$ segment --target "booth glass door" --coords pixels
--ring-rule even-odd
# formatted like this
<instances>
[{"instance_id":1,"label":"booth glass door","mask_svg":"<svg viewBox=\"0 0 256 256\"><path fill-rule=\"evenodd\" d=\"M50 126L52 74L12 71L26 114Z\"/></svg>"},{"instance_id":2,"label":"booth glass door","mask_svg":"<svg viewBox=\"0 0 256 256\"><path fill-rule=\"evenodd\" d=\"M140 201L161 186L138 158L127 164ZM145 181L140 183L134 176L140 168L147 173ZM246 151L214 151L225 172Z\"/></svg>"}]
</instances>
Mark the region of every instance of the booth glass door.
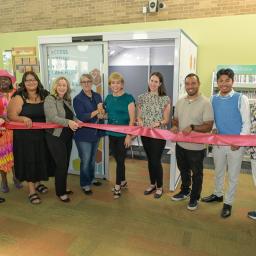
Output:
<instances>
[{"instance_id":1,"label":"booth glass door","mask_svg":"<svg viewBox=\"0 0 256 256\"><path fill-rule=\"evenodd\" d=\"M104 43L100 42L101 43L96 42L90 43L83 42L79 43L65 44L55 45L47 45L45 51L47 55L47 73L48 89L51 90L52 83L57 77L64 76L70 81L72 99L81 91L81 87L79 81L80 76L87 73L91 74L93 78L93 90L103 96L104 51ZM104 159L103 140L101 140L97 153L96 160L96 172L95 170L96 177L105 177L104 168ZM79 174L80 162L76 146L73 141L73 145L69 168L69 173Z\"/></svg>"}]
</instances>

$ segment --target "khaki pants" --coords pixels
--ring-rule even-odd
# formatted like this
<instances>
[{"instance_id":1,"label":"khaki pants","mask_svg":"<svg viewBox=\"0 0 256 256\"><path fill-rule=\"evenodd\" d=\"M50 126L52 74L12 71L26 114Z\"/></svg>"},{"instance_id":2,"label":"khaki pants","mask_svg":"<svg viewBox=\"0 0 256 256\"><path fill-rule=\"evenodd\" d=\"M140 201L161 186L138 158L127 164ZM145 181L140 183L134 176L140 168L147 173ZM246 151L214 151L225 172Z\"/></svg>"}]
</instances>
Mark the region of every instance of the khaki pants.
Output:
<instances>
[{"instance_id":1,"label":"khaki pants","mask_svg":"<svg viewBox=\"0 0 256 256\"><path fill-rule=\"evenodd\" d=\"M238 150L232 151L230 146L213 146L213 150L215 169L215 189L214 194L217 196L221 196L224 194L223 191L226 169L227 170L228 182L228 186L227 191L225 195L224 202L226 204L232 205L234 198L238 181L238 177L241 169L241 165L243 156L245 150L244 147L240 147Z\"/></svg>"}]
</instances>

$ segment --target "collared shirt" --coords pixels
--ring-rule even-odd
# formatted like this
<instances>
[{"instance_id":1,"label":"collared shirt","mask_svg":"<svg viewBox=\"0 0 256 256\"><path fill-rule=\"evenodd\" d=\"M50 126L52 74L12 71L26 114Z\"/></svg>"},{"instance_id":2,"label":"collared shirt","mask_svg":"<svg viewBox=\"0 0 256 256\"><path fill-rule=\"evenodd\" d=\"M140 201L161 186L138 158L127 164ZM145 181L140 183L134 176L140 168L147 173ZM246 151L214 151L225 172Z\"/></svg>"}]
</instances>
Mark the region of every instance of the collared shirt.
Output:
<instances>
[{"instance_id":1,"label":"collared shirt","mask_svg":"<svg viewBox=\"0 0 256 256\"><path fill-rule=\"evenodd\" d=\"M200 125L204 123L204 122L213 121L214 118L213 113L212 107L209 100L205 97L201 95L198 96L198 97L192 100L188 100L187 96L183 97L177 101L175 108L175 110L174 117L178 119L179 127L178 127L180 132L181 131L185 128L191 125ZM177 144L183 148L189 150L203 150L206 146L203 144L190 143L182 142L178 142Z\"/></svg>"},{"instance_id":2,"label":"collared shirt","mask_svg":"<svg viewBox=\"0 0 256 256\"><path fill-rule=\"evenodd\" d=\"M240 112L242 120L242 127L240 135L243 135L250 134L251 123L250 118L250 106L248 98L244 95L242 93L240 101L238 101L238 108ZM221 95L219 91L218 96L227 97L232 97L234 94L235 92L232 88L231 92L224 96ZM214 127L216 130L216 125L214 121L213 129ZM211 96L211 100L212 102L212 98Z\"/></svg>"},{"instance_id":3,"label":"collared shirt","mask_svg":"<svg viewBox=\"0 0 256 256\"><path fill-rule=\"evenodd\" d=\"M96 117L91 118L91 113L97 109L97 104L102 103L102 99L100 95L101 94L95 93L97 92L92 91L92 97L88 97L84 92L82 89L81 92L74 98L73 103L75 112L78 119L83 122L93 123L97 123L98 122L103 123L103 121L102 120L98 120L98 118ZM98 141L100 137L104 136L104 132L103 131L92 128L82 127L75 132L74 139L77 141L93 142L97 142Z\"/></svg>"}]
</instances>

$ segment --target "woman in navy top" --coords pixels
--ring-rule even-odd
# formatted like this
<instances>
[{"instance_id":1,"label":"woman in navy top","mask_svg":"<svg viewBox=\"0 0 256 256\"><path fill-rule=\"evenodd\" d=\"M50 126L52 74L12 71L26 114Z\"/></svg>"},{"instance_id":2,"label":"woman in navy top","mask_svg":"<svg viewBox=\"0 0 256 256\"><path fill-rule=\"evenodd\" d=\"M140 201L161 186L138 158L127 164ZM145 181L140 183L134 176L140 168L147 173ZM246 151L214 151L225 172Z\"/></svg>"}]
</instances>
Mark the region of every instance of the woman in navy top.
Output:
<instances>
[{"instance_id":1,"label":"woman in navy top","mask_svg":"<svg viewBox=\"0 0 256 256\"><path fill-rule=\"evenodd\" d=\"M86 195L92 195L91 184L98 186L102 184L100 182L95 180L95 169L96 155L100 138L100 137L104 135L104 132L93 128L88 128L84 127L78 130L77 130L74 136L79 155L81 161L80 166L80 185ZM102 103L102 99L100 95L92 90L92 76L89 74L83 74L80 78L80 83L82 87L81 92L75 97L73 101L73 106L77 117L81 122L95 123L99 122L101 117L104 113Z\"/></svg>"}]
</instances>

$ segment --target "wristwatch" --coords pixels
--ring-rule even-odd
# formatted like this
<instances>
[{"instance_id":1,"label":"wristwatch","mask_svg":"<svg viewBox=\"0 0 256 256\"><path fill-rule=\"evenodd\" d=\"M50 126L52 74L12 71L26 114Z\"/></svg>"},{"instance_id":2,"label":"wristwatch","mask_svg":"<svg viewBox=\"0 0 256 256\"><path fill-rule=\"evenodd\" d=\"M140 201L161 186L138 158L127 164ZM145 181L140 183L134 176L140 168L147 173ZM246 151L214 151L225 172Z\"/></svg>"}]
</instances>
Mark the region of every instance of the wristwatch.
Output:
<instances>
[{"instance_id":1,"label":"wristwatch","mask_svg":"<svg viewBox=\"0 0 256 256\"><path fill-rule=\"evenodd\" d=\"M194 130L195 126L192 124L190 125L192 132Z\"/></svg>"}]
</instances>

